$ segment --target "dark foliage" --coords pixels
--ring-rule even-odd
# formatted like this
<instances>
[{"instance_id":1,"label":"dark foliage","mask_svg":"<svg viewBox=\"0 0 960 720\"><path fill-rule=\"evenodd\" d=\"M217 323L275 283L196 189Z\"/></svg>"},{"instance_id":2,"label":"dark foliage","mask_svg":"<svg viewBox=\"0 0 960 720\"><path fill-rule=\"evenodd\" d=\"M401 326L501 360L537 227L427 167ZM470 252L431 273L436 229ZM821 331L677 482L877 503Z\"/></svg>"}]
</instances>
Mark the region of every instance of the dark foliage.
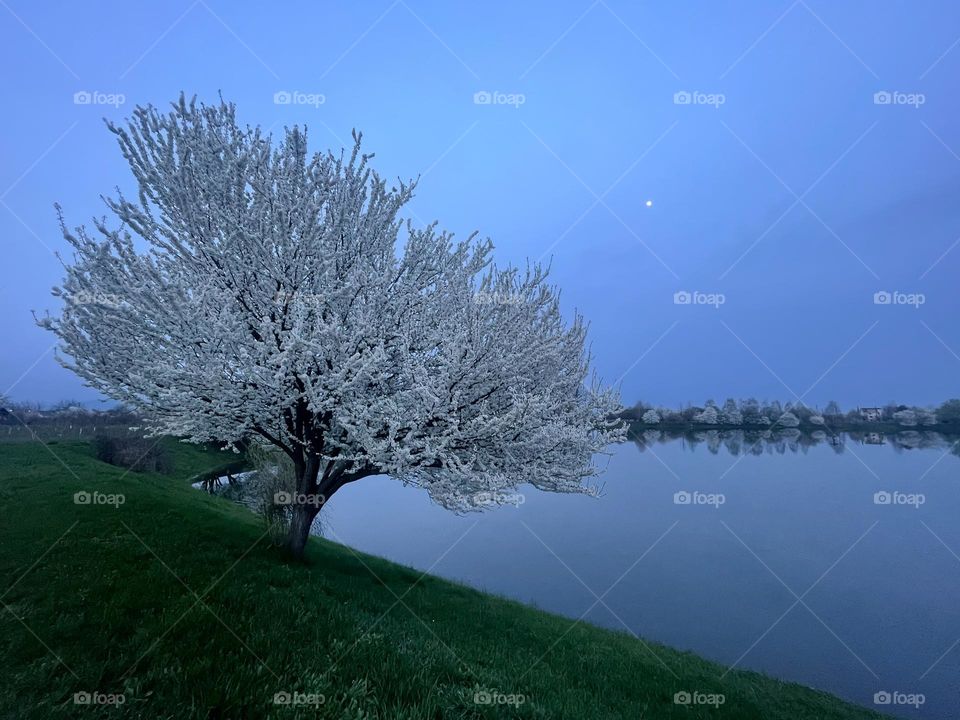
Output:
<instances>
[{"instance_id":1,"label":"dark foliage","mask_svg":"<svg viewBox=\"0 0 960 720\"><path fill-rule=\"evenodd\" d=\"M136 472L151 472L170 474L173 470L173 460L168 450L153 439L134 436L110 435L98 435L93 441L96 457L100 460Z\"/></svg>"}]
</instances>

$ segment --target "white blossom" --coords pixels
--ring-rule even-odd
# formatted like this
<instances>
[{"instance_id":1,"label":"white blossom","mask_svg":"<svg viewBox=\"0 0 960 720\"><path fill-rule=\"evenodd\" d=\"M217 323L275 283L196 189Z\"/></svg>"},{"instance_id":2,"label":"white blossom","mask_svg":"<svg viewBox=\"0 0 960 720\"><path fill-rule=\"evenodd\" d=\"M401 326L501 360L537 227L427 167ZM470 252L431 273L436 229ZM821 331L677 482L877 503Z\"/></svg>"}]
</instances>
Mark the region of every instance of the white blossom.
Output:
<instances>
[{"instance_id":1,"label":"white blossom","mask_svg":"<svg viewBox=\"0 0 960 720\"><path fill-rule=\"evenodd\" d=\"M911 410L907 409L892 413L892 418L899 424L903 426L910 427L917 425L917 413Z\"/></svg>"},{"instance_id":2,"label":"white blossom","mask_svg":"<svg viewBox=\"0 0 960 720\"><path fill-rule=\"evenodd\" d=\"M799 418L793 413L788 411L781 414L776 423L777 424L785 428L796 428L800 423Z\"/></svg>"},{"instance_id":3,"label":"white blossom","mask_svg":"<svg viewBox=\"0 0 960 720\"><path fill-rule=\"evenodd\" d=\"M643 413L641 418L642 422L649 424L656 424L660 422L661 418L655 409L650 409Z\"/></svg>"},{"instance_id":4,"label":"white blossom","mask_svg":"<svg viewBox=\"0 0 960 720\"><path fill-rule=\"evenodd\" d=\"M695 421L700 423L709 424L717 424L719 421L719 414L715 406L709 405L701 412L695 416Z\"/></svg>"},{"instance_id":5,"label":"white blossom","mask_svg":"<svg viewBox=\"0 0 960 720\"><path fill-rule=\"evenodd\" d=\"M720 414L720 422L724 424L733 425L739 425L743 424L743 416L736 403L733 399L728 399L724 404Z\"/></svg>"},{"instance_id":6,"label":"white blossom","mask_svg":"<svg viewBox=\"0 0 960 720\"><path fill-rule=\"evenodd\" d=\"M590 492L585 480L599 473L593 455L623 436L618 395L591 375L582 317L565 322L544 267L498 268L492 263L492 244L473 235L460 242L434 224L418 230L398 217L413 192L414 182L390 187L370 166L356 133L351 154L307 154L307 132L294 126L276 144L258 128L238 126L233 105L205 106L181 97L169 113L139 106L125 126L109 125L137 181L138 195L105 200L119 224L95 221L96 232L60 225L75 254L62 285L54 291L65 303L59 317L47 316L38 321L62 340L63 362L103 393L145 412L152 433L235 444L252 438L281 447L296 463L303 493L315 489L328 496L345 483L371 474L388 474L405 483L425 488L436 502L456 511L484 508L477 494L501 494L524 483L555 492ZM476 297L509 297L512 302L477 302Z\"/></svg>"}]
</instances>

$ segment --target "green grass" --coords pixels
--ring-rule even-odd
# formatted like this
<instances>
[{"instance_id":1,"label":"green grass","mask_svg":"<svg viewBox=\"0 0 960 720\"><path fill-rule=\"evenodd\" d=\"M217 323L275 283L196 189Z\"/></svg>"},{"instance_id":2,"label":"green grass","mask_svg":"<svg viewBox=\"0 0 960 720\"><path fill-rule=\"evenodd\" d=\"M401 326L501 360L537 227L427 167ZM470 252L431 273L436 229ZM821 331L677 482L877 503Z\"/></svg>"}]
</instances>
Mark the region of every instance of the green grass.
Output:
<instances>
[{"instance_id":1,"label":"green grass","mask_svg":"<svg viewBox=\"0 0 960 720\"><path fill-rule=\"evenodd\" d=\"M880 716L820 692L748 672L730 672L703 659L617 633L572 621L411 570L324 540L312 539L306 565L286 563L265 537L262 522L247 510L189 488L187 479L236 459L190 446L172 445L177 460L174 476L138 475L98 462L84 442L54 443L46 450L36 442L0 445L0 718L118 717L131 718L494 718L784 718L871 718ZM675 705L674 692L722 693L726 700L720 707ZM123 693L121 706L76 706L74 692ZM312 707L275 705L274 694L283 691L323 695L323 703ZM73 504L74 492L94 491L125 496L121 506ZM487 705L474 702L477 691L525 696L520 705Z\"/></svg>"}]
</instances>

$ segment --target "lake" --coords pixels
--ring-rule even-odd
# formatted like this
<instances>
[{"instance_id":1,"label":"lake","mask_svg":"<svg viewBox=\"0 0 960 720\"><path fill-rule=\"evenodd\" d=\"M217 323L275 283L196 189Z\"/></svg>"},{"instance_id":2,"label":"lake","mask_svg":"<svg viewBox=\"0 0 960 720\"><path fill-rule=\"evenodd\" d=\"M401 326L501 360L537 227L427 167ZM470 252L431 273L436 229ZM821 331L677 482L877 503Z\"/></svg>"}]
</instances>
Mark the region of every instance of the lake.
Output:
<instances>
[{"instance_id":1,"label":"lake","mask_svg":"<svg viewBox=\"0 0 960 720\"><path fill-rule=\"evenodd\" d=\"M662 443L654 436L612 448L600 498L523 491L523 502L491 512L458 517L430 503L425 493L386 478L369 478L341 490L326 508L325 535L358 549L565 615L694 652L728 666L751 669L832 692L851 701L902 717L955 718L960 702L960 458L950 452L953 441L915 434L896 446L846 438L844 447L783 441L756 446L735 436L724 440L717 434L694 444L683 438Z\"/></svg>"}]
</instances>

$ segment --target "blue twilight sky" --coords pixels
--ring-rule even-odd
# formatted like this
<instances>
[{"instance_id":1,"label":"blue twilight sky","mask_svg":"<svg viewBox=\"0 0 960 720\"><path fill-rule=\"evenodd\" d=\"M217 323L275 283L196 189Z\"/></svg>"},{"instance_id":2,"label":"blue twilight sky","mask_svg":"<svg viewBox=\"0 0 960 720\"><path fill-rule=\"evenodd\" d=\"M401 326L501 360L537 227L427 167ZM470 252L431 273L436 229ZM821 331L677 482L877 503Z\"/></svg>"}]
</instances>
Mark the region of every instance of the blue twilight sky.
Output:
<instances>
[{"instance_id":1,"label":"blue twilight sky","mask_svg":"<svg viewBox=\"0 0 960 720\"><path fill-rule=\"evenodd\" d=\"M215 101L218 91L237 104L242 121L274 128L306 123L314 149L341 148L356 126L384 176L423 177L409 213L418 222L435 220L461 235L476 229L494 240L500 263L550 257L566 310L580 309L590 321L596 367L607 381L621 381L624 401L644 400L671 405L734 396L873 404L893 399L922 405L960 394L960 334L956 277L960 268L960 97L960 4L946 0L633 2L622 0L465 3L428 0L230 4L221 0L79 3L3 0L0 4L0 57L4 110L0 115L0 348L0 393L43 402L97 397L52 358L53 337L35 327L29 311L57 308L48 291L63 274L52 252L63 249L52 204L59 201L72 225L104 212L98 196L131 179L100 117L124 118L135 103L165 104L182 91ZM680 291L698 292L691 304L674 303ZM899 293L887 304L874 304L875 292Z\"/></svg>"}]
</instances>

